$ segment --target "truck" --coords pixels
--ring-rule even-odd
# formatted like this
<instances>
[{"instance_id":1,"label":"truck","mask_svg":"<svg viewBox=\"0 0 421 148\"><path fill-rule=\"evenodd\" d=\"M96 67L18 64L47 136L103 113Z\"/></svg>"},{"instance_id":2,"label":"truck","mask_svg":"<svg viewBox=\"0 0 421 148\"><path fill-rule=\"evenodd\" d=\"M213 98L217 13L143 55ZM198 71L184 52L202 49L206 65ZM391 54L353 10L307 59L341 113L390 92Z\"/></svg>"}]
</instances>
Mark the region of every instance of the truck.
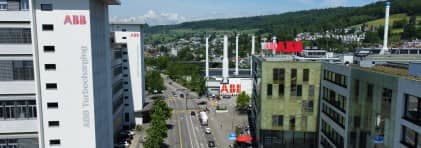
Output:
<instances>
[{"instance_id":1,"label":"truck","mask_svg":"<svg viewBox=\"0 0 421 148\"><path fill-rule=\"evenodd\" d=\"M208 124L208 117L206 113L207 112L201 111L199 114L199 119L202 126L207 126Z\"/></svg>"}]
</instances>

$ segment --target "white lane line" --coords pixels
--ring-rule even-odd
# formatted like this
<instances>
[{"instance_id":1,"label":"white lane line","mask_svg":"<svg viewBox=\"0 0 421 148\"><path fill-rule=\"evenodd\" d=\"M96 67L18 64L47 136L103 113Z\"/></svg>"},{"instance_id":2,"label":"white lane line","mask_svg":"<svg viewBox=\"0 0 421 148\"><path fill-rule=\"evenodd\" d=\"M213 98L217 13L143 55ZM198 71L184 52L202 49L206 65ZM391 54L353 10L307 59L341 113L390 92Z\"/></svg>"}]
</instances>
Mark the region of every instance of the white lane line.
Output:
<instances>
[{"instance_id":1,"label":"white lane line","mask_svg":"<svg viewBox=\"0 0 421 148\"><path fill-rule=\"evenodd\" d=\"M189 137L192 148L195 148L192 141L194 139L191 138L190 129L188 126L189 125L186 125ZM186 114L182 114L185 116L186 116ZM189 117L185 117L187 118ZM188 119L184 119L186 120ZM194 131L193 130L193 132L194 132Z\"/></svg>"},{"instance_id":2,"label":"white lane line","mask_svg":"<svg viewBox=\"0 0 421 148\"><path fill-rule=\"evenodd\" d=\"M198 138L196 135L196 133L194 129L194 125L192 121L191 116L187 117L189 118L191 125L193 135L195 139L195 142L197 146L199 145L197 139L198 141L197 137Z\"/></svg>"}]
</instances>

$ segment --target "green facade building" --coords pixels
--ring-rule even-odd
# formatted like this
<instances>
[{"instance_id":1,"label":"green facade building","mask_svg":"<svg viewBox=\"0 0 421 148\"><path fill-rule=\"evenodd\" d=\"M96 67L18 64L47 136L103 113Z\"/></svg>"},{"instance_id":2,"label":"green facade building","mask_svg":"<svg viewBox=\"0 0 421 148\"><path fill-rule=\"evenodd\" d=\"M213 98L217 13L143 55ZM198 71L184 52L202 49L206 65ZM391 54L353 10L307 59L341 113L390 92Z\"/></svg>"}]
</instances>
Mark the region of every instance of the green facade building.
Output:
<instances>
[{"instance_id":1,"label":"green facade building","mask_svg":"<svg viewBox=\"0 0 421 148\"><path fill-rule=\"evenodd\" d=\"M302 148L309 147L317 147L318 115L318 111L321 70L321 62L311 61L294 61L287 57L265 58L253 56L253 91L252 104L253 108L251 113L252 125L256 141L259 147L298 147Z\"/></svg>"}]
</instances>

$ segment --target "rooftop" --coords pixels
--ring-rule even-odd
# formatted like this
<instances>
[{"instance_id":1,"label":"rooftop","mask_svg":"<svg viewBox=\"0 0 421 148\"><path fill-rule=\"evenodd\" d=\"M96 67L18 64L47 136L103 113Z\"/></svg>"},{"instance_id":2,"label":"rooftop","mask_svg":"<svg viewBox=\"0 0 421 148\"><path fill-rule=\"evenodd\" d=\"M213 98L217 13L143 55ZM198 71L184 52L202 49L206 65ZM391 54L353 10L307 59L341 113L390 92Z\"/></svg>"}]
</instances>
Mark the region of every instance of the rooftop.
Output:
<instances>
[{"instance_id":1,"label":"rooftop","mask_svg":"<svg viewBox=\"0 0 421 148\"><path fill-rule=\"evenodd\" d=\"M417 77L409 75L408 70L407 68L400 68L388 66L378 65L376 65L372 67L362 67L356 64L354 64L350 65L354 68L355 68L363 70L375 72L387 74L395 76L400 77L411 80L421 81L421 77Z\"/></svg>"}]
</instances>

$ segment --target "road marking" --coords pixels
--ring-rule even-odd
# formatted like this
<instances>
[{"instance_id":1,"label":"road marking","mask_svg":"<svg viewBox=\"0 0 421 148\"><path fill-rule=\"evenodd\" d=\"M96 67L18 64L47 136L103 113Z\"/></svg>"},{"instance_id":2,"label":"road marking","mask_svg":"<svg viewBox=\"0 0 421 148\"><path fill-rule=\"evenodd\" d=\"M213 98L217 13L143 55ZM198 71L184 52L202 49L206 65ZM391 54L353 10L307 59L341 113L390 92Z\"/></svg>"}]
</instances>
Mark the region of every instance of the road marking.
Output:
<instances>
[{"instance_id":1,"label":"road marking","mask_svg":"<svg viewBox=\"0 0 421 148\"><path fill-rule=\"evenodd\" d=\"M199 137L196 136L196 132L194 128L194 124L193 123L191 117L189 118L190 120L191 126L193 135L195 138L195 142L197 146L199 145L197 139Z\"/></svg>"},{"instance_id":2,"label":"road marking","mask_svg":"<svg viewBox=\"0 0 421 148\"><path fill-rule=\"evenodd\" d=\"M182 141L183 143L181 133L180 121L179 119L177 125L178 123L178 129L180 144L180 148L184 148L183 147Z\"/></svg>"},{"instance_id":3,"label":"road marking","mask_svg":"<svg viewBox=\"0 0 421 148\"><path fill-rule=\"evenodd\" d=\"M191 136L190 132L189 127L188 128L186 124L187 130L187 131L190 141L192 147L194 148L194 147ZM186 114L184 114L182 115L186 116ZM188 118L187 116L186 118ZM193 132L194 132L194 131L193 130Z\"/></svg>"}]
</instances>

